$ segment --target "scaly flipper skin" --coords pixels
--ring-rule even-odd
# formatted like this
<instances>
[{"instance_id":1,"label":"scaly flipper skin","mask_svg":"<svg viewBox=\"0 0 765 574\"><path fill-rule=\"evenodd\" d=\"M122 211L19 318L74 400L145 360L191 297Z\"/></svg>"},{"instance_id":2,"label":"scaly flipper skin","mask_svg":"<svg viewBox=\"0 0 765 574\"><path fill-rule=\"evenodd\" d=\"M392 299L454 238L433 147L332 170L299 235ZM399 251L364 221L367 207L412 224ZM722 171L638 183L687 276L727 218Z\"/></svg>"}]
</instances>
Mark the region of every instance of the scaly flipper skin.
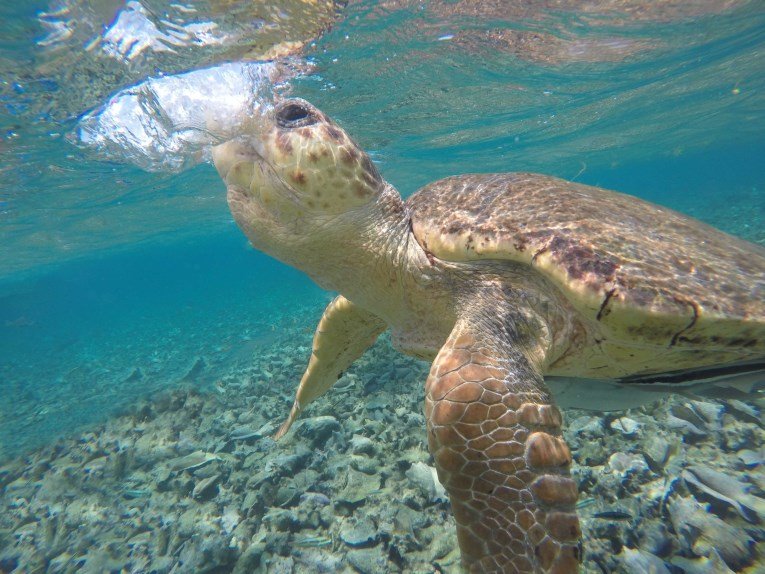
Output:
<instances>
[{"instance_id":1,"label":"scaly flipper skin","mask_svg":"<svg viewBox=\"0 0 765 574\"><path fill-rule=\"evenodd\" d=\"M561 435L561 416L544 385L543 380L515 325L509 324L491 308L482 313L471 312L460 319L433 364L426 385L426 414L430 449L435 459L439 477L449 494L457 524L457 533L464 564L469 572L517 574L572 574L578 572L581 559L581 532L575 509L577 486L569 476L570 452Z\"/></svg>"},{"instance_id":2,"label":"scaly flipper skin","mask_svg":"<svg viewBox=\"0 0 765 574\"><path fill-rule=\"evenodd\" d=\"M282 425L275 435L276 440L284 436L300 413L308 404L331 388L345 369L373 344L376 339L386 328L385 323L367 311L358 307L340 294L327 306L315 332L312 353L308 366L301 380L293 406L287 419Z\"/></svg>"}]
</instances>

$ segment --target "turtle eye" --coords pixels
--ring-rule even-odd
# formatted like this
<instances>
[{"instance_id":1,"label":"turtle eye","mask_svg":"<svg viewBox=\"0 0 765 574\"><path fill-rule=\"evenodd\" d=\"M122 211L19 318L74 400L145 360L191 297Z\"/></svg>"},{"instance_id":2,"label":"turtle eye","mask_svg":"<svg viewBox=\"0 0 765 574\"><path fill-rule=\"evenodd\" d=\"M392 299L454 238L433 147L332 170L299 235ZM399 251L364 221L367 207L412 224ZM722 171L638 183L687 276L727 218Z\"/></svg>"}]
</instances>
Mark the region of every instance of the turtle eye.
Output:
<instances>
[{"instance_id":1,"label":"turtle eye","mask_svg":"<svg viewBox=\"0 0 765 574\"><path fill-rule=\"evenodd\" d=\"M292 128L308 126L313 124L318 120L310 108L300 103L296 102L289 102L281 107L276 113L276 121L280 128Z\"/></svg>"}]
</instances>

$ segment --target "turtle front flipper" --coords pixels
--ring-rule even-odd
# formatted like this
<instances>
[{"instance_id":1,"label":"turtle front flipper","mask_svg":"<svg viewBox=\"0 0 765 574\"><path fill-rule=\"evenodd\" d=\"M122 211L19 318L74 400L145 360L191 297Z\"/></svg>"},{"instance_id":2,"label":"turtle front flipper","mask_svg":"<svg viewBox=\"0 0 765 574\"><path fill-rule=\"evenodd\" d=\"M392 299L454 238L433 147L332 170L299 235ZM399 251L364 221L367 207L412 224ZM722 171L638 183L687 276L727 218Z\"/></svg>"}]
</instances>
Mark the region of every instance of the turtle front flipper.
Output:
<instances>
[{"instance_id":1,"label":"turtle front flipper","mask_svg":"<svg viewBox=\"0 0 765 574\"><path fill-rule=\"evenodd\" d=\"M429 445L435 460L439 477L449 495L457 525L457 532L464 565L470 572L527 574L570 574L578 572L581 559L581 531L575 509L577 485L569 476L570 452L561 435L561 415L552 402L536 363L544 352L536 342L534 330L524 318L498 315L495 309L492 314L472 314L459 320L433 363L426 385L426 411Z\"/></svg>"},{"instance_id":2,"label":"turtle front flipper","mask_svg":"<svg viewBox=\"0 0 765 574\"><path fill-rule=\"evenodd\" d=\"M287 420L281 426L273 438L278 440L286 433L301 411L311 402L332 387L344 371L372 345L378 336L386 329L386 325L380 318L357 306L340 294L326 308L314 334L312 354L297 391L295 400Z\"/></svg>"}]
</instances>

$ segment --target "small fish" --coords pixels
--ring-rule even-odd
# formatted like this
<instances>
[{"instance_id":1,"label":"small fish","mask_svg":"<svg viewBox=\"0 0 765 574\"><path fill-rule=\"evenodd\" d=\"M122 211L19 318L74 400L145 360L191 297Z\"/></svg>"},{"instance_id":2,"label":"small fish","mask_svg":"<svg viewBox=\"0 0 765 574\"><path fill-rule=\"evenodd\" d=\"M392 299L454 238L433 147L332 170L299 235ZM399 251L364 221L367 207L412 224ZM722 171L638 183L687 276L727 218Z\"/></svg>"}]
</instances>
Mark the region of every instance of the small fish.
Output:
<instances>
[{"instance_id":1,"label":"small fish","mask_svg":"<svg viewBox=\"0 0 765 574\"><path fill-rule=\"evenodd\" d=\"M248 426L242 426L235 429L230 433L229 438L231 440L245 440L253 438L263 438L268 437L274 434L278 427L273 421L269 421L256 430Z\"/></svg>"},{"instance_id":2,"label":"small fish","mask_svg":"<svg viewBox=\"0 0 765 574\"><path fill-rule=\"evenodd\" d=\"M332 539L330 538L319 536L314 537L312 536L306 536L306 537L295 539L295 545L299 547L320 547L327 546L332 544Z\"/></svg>"},{"instance_id":3,"label":"small fish","mask_svg":"<svg viewBox=\"0 0 765 574\"><path fill-rule=\"evenodd\" d=\"M260 432L251 428L247 427L241 427L232 431L228 437L232 440L245 440L261 436Z\"/></svg>"},{"instance_id":4,"label":"small fish","mask_svg":"<svg viewBox=\"0 0 765 574\"><path fill-rule=\"evenodd\" d=\"M142 489L124 489L123 492L123 496L128 499L134 499L151 496L151 491Z\"/></svg>"},{"instance_id":5,"label":"small fish","mask_svg":"<svg viewBox=\"0 0 765 574\"><path fill-rule=\"evenodd\" d=\"M600 512L593 514L594 518L604 519L619 520L632 520L632 515L624 511L618 510L612 510Z\"/></svg>"},{"instance_id":6,"label":"small fish","mask_svg":"<svg viewBox=\"0 0 765 574\"><path fill-rule=\"evenodd\" d=\"M585 508L595 503L597 501L593 498L586 498L581 500L576 503L576 508L579 509Z\"/></svg>"},{"instance_id":7,"label":"small fish","mask_svg":"<svg viewBox=\"0 0 765 574\"><path fill-rule=\"evenodd\" d=\"M188 455L170 460L167 464L172 471L180 471L187 470L199 467L213 460L220 460L220 457L211 453L201 451L197 451Z\"/></svg>"}]
</instances>

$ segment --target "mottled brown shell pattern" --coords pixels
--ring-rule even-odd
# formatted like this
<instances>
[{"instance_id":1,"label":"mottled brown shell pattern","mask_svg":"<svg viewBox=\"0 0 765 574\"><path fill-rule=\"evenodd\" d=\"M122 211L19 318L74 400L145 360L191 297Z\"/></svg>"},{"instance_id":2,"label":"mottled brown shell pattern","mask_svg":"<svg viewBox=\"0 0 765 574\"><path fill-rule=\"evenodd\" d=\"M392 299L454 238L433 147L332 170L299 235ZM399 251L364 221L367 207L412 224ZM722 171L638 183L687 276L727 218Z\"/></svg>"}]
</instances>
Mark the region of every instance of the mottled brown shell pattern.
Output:
<instances>
[{"instance_id":1,"label":"mottled brown shell pattern","mask_svg":"<svg viewBox=\"0 0 765 574\"><path fill-rule=\"evenodd\" d=\"M765 250L674 211L631 196L542 175L523 173L473 174L446 178L424 187L407 201L412 217L412 229L422 248L436 257L455 262L489 259L509 260L530 266L557 286L581 314L584 322L596 323L607 339L692 350L687 359L697 364L701 351L712 352L715 362L738 360L765 355Z\"/></svg>"}]
</instances>

